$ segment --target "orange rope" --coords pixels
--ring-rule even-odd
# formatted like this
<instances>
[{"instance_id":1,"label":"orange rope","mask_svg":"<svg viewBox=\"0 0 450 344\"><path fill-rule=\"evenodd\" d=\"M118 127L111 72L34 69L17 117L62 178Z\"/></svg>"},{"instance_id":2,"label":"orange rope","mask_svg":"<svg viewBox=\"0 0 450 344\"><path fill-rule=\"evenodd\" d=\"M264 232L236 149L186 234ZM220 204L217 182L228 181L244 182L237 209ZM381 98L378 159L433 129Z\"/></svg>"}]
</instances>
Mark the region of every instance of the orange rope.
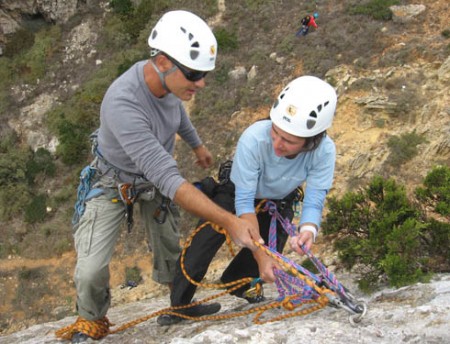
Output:
<instances>
[{"instance_id":1,"label":"orange rope","mask_svg":"<svg viewBox=\"0 0 450 344\"><path fill-rule=\"evenodd\" d=\"M178 310L185 309L205 303L230 293L253 281L254 278L249 277L227 283L203 283L193 280L186 271L184 263L186 251L190 246L195 235L208 224L217 232L225 235L227 244L229 248L231 255L234 256L231 239L226 230L210 222L205 222L193 231L186 241L180 257L180 263L183 274L189 282L199 287L220 289L227 288L225 291L219 293L187 305L164 308L148 315L126 323L114 330L109 330L109 326L113 326L106 318L107 324L100 320L86 324L84 319L79 318L76 323L60 330L56 332L57 337L65 339L70 339L74 332L83 332L95 339L101 338L107 335L120 332L153 318L163 314L167 314L194 321L215 320L221 320L234 318L254 313L256 313L253 322L257 324L263 324L297 316L306 315L323 308L328 304L329 300L327 294L335 295L335 293L329 289L317 286L314 282L271 252L269 248L257 242L253 242L256 246L274 259L288 272L294 276L302 280L320 295L317 300L308 300L301 303L295 303L290 300L296 299L299 295L293 295L286 297L281 301L275 301L243 311L226 314L194 317L175 312ZM292 313L282 314L264 321L260 319L264 312L276 308L283 308ZM262 211L262 206L267 200L263 200L256 206L256 212ZM91 325L89 324L99 322L104 325Z\"/></svg>"},{"instance_id":2,"label":"orange rope","mask_svg":"<svg viewBox=\"0 0 450 344\"><path fill-rule=\"evenodd\" d=\"M56 337L67 340L71 340L73 335L78 332L83 333L89 336L94 339L100 339L108 335L109 331L109 327L114 326L114 324L110 323L106 316L101 319L93 321L87 320L81 317L78 317L75 323L65 327L55 332Z\"/></svg>"}]
</instances>

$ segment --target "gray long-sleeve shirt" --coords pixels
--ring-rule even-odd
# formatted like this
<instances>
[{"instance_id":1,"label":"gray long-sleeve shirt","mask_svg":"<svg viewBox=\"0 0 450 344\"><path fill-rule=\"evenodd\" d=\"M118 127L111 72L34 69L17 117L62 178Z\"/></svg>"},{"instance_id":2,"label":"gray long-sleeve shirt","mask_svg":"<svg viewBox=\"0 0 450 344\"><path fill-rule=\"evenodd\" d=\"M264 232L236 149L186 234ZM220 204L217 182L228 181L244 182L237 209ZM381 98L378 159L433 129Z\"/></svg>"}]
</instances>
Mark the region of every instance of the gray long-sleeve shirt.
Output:
<instances>
[{"instance_id":1,"label":"gray long-sleeve shirt","mask_svg":"<svg viewBox=\"0 0 450 344\"><path fill-rule=\"evenodd\" d=\"M100 115L100 126L98 136L98 147L101 154L107 161L121 170L131 173L141 175L156 186L161 193L173 199L176 191L185 180L180 174L174 156L176 133L193 148L201 145L201 141L186 112L180 99L170 93L162 98L158 98L153 95L145 82L143 68L147 61L139 61L111 84L106 93L101 106ZM122 180L122 182L129 182L129 180Z\"/></svg>"}]
</instances>

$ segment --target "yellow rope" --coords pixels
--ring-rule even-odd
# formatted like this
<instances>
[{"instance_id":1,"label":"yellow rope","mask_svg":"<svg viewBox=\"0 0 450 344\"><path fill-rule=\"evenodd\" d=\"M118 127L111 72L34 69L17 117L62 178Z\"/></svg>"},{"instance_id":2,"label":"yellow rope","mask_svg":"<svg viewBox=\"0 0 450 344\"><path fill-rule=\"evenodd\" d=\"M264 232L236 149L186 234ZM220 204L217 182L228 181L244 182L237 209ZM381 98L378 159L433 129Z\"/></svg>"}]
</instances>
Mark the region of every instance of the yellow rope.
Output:
<instances>
[{"instance_id":1,"label":"yellow rope","mask_svg":"<svg viewBox=\"0 0 450 344\"><path fill-rule=\"evenodd\" d=\"M83 333L94 339L100 339L106 336L109 332L109 327L114 326L114 324L110 323L106 316L101 319L96 320L92 321L87 320L81 317L78 317L75 323L56 331L55 336L62 339L70 340L74 334L78 332Z\"/></svg>"},{"instance_id":2,"label":"yellow rope","mask_svg":"<svg viewBox=\"0 0 450 344\"><path fill-rule=\"evenodd\" d=\"M186 251L190 246L195 235L206 226L210 226L219 233L225 235L227 244L229 248L231 255L234 256L231 239L226 230L210 222L204 222L193 231L186 241L180 257L180 263L183 274L189 282L199 287L220 289L225 288L227 290L187 305L171 307L165 308L124 324L113 330L109 330L109 326L114 326L106 318L92 322L87 321L79 317L77 322L56 332L56 336L65 339L70 339L75 332L83 332L95 339L101 338L109 334L118 333L135 326L152 318L165 314L167 314L194 321L217 320L221 320L234 318L256 313L253 322L257 324L263 324L297 316L306 315L325 307L329 301L327 294L336 294L328 288L316 286L315 282L305 276L274 254L265 246L257 242L253 242L256 246L277 261L287 272L300 279L317 292L320 296L315 300L307 300L300 303L291 302L291 300L296 299L299 295L293 295L286 297L281 301L274 301L270 303L254 307L247 310L233 313L194 317L175 312L183 309L187 309L210 301L230 293L253 281L255 278L249 277L227 283L203 283L195 281L188 275L184 264ZM259 319L268 310L281 307L291 312L283 314L263 321ZM263 200L256 206L256 212L262 211L262 206L267 200ZM294 310L301 307L302 308L294 312ZM306 304L307 308L303 308Z\"/></svg>"}]
</instances>

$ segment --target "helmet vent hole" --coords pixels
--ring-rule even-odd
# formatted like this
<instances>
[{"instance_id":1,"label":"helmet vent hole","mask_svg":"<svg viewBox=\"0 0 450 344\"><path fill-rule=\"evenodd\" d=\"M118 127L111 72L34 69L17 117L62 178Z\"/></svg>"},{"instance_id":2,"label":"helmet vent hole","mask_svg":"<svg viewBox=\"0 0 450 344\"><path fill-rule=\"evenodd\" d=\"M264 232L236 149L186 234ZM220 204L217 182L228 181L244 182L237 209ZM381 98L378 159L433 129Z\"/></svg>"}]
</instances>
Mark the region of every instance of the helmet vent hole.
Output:
<instances>
[{"instance_id":1,"label":"helmet vent hole","mask_svg":"<svg viewBox=\"0 0 450 344\"><path fill-rule=\"evenodd\" d=\"M326 107L329 103L329 101L327 101L324 103L324 107Z\"/></svg>"},{"instance_id":2,"label":"helmet vent hole","mask_svg":"<svg viewBox=\"0 0 450 344\"><path fill-rule=\"evenodd\" d=\"M152 39L155 39L156 38L158 34L157 30L153 30L152 35Z\"/></svg>"},{"instance_id":3,"label":"helmet vent hole","mask_svg":"<svg viewBox=\"0 0 450 344\"><path fill-rule=\"evenodd\" d=\"M322 105L318 105L317 109L319 113L322 109Z\"/></svg>"},{"instance_id":4,"label":"helmet vent hole","mask_svg":"<svg viewBox=\"0 0 450 344\"><path fill-rule=\"evenodd\" d=\"M196 42L192 44L191 47L195 48L199 48L200 46L198 42Z\"/></svg>"},{"instance_id":5,"label":"helmet vent hole","mask_svg":"<svg viewBox=\"0 0 450 344\"><path fill-rule=\"evenodd\" d=\"M192 33L189 33L188 38L189 36L189 40L192 40L194 36L193 35Z\"/></svg>"},{"instance_id":6,"label":"helmet vent hole","mask_svg":"<svg viewBox=\"0 0 450 344\"><path fill-rule=\"evenodd\" d=\"M180 30L184 33L186 33L187 32L185 28L181 27L180 26Z\"/></svg>"},{"instance_id":7,"label":"helmet vent hole","mask_svg":"<svg viewBox=\"0 0 450 344\"><path fill-rule=\"evenodd\" d=\"M273 108L275 109L279 104L279 100L277 99L274 103ZM281 98L283 96L282 94Z\"/></svg>"},{"instance_id":8,"label":"helmet vent hole","mask_svg":"<svg viewBox=\"0 0 450 344\"><path fill-rule=\"evenodd\" d=\"M309 115L310 117L317 118L317 115L315 111L312 111Z\"/></svg>"},{"instance_id":9,"label":"helmet vent hole","mask_svg":"<svg viewBox=\"0 0 450 344\"><path fill-rule=\"evenodd\" d=\"M190 52L190 56L192 60L193 60L197 59L199 55L199 51L195 50L191 50Z\"/></svg>"},{"instance_id":10,"label":"helmet vent hole","mask_svg":"<svg viewBox=\"0 0 450 344\"><path fill-rule=\"evenodd\" d=\"M281 94L279 98L282 99L284 98L285 94L283 94L285 93Z\"/></svg>"},{"instance_id":11,"label":"helmet vent hole","mask_svg":"<svg viewBox=\"0 0 450 344\"><path fill-rule=\"evenodd\" d=\"M316 122L316 121L312 119L308 119L306 125L307 123L307 129L311 129L315 126Z\"/></svg>"}]
</instances>

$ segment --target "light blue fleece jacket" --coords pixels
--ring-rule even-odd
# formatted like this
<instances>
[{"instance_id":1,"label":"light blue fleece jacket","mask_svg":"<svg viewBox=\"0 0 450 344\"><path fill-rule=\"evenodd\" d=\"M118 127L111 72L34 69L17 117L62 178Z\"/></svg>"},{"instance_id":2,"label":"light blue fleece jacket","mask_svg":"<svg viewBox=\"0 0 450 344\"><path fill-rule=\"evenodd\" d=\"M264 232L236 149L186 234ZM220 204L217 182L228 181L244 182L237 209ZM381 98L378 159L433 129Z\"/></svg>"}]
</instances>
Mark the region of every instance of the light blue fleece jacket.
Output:
<instances>
[{"instance_id":1,"label":"light blue fleece jacket","mask_svg":"<svg viewBox=\"0 0 450 344\"><path fill-rule=\"evenodd\" d=\"M319 145L315 150L298 154L295 158L289 159L275 155L270 134L272 124L271 120L257 121L245 130L239 140L233 162L231 178L236 187L236 211L238 216L244 213L254 213L254 199L282 199L299 186L306 184L300 224L311 222L320 227L323 206L326 194L332 186L336 154L334 142L328 136L324 137Z\"/></svg>"}]
</instances>

